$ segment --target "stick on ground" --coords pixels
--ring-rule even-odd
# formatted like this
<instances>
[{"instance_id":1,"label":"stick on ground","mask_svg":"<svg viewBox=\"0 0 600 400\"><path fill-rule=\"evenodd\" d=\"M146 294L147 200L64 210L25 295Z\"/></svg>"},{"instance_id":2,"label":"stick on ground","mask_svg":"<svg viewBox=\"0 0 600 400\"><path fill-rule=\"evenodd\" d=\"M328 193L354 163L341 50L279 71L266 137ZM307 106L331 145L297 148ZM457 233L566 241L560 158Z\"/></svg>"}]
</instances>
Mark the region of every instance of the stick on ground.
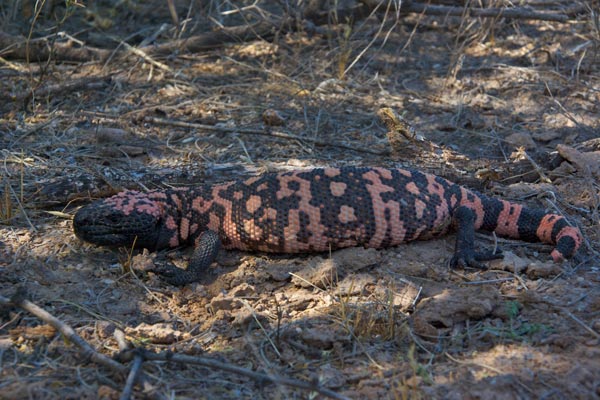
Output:
<instances>
[{"instance_id":1,"label":"stick on ground","mask_svg":"<svg viewBox=\"0 0 600 400\"><path fill-rule=\"evenodd\" d=\"M4 305L13 304L29 312L35 316L53 327L58 331L67 339L79 347L83 351L83 355L94 362L125 375L128 373L128 369L123 365L116 361L98 352L91 346L80 336L76 333L72 327L66 324L45 310L28 300L24 298L24 290L17 290L17 293L10 299L0 296L0 304Z\"/></svg>"},{"instance_id":2,"label":"stick on ground","mask_svg":"<svg viewBox=\"0 0 600 400\"><path fill-rule=\"evenodd\" d=\"M319 146L325 146L341 148L358 152L362 152L379 155L386 155L388 152L368 149L367 148L355 147L339 143L334 143L330 141L296 135L283 132L257 129L239 128L222 127L210 125L200 124L154 117L146 117L143 121L159 125L167 125L195 129L234 133L269 136L282 139L303 141L312 143Z\"/></svg>"},{"instance_id":3,"label":"stick on ground","mask_svg":"<svg viewBox=\"0 0 600 400\"><path fill-rule=\"evenodd\" d=\"M349 398L321 386L316 382L310 382L258 372L204 357L195 357L186 355L169 353L154 353L136 349L128 354L133 354L134 362L130 370L124 365L98 352L76 333L74 329L32 302L24 298L24 290L17 290L16 294L10 299L0 296L0 305L15 305L27 311L52 326L71 342L78 346L83 351L83 355L95 362L102 365L123 375L128 375L127 381L121 396L122 400L130 399L134 384L141 372L141 367L144 360L161 361L173 361L190 364L195 364L217 369L248 377L258 382L266 382L294 387L315 392L327 397L338 400L349 400Z\"/></svg>"},{"instance_id":4,"label":"stick on ground","mask_svg":"<svg viewBox=\"0 0 600 400\"><path fill-rule=\"evenodd\" d=\"M315 392L327 397L338 400L351 400L345 396L323 387L317 382L312 382L258 372L234 365L225 363L209 358L192 356L181 354L176 354L169 352L157 353L145 352L143 357L147 360L158 361L178 362L186 364L194 364L225 371L250 378L260 383L271 383L294 387Z\"/></svg>"}]
</instances>

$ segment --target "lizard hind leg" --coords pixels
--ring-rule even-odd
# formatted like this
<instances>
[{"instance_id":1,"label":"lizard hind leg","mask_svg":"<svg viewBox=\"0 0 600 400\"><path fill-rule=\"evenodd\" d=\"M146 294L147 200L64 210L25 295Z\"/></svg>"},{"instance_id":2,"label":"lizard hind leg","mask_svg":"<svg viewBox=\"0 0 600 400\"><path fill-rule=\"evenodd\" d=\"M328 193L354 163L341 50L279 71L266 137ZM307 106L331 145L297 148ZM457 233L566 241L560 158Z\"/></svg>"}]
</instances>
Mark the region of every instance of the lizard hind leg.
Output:
<instances>
[{"instance_id":1,"label":"lizard hind leg","mask_svg":"<svg viewBox=\"0 0 600 400\"><path fill-rule=\"evenodd\" d=\"M481 262L501 258L503 253L484 252L480 253L475 251L475 224L476 214L472 209L466 206L460 206L453 212L453 218L457 228L457 236L454 255L450 261L450 267L469 267L483 269L488 268Z\"/></svg>"}]
</instances>

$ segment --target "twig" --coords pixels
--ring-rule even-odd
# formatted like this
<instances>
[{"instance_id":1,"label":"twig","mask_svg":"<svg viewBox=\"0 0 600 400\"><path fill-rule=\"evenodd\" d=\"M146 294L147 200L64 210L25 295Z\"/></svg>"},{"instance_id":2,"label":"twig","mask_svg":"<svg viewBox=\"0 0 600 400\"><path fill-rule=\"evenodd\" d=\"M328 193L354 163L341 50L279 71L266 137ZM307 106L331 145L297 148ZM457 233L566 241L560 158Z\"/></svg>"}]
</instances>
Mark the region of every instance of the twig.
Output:
<instances>
[{"instance_id":1,"label":"twig","mask_svg":"<svg viewBox=\"0 0 600 400\"><path fill-rule=\"evenodd\" d=\"M588 332L593 335L596 339L600 339L600 333L599 333L594 330L580 319L573 314L568 310L564 308L562 308L562 312L564 313L570 318L577 323L582 327Z\"/></svg>"},{"instance_id":2,"label":"twig","mask_svg":"<svg viewBox=\"0 0 600 400\"><path fill-rule=\"evenodd\" d=\"M201 365L245 376L260 382L269 382L317 392L324 396L339 400L349 400L349 398L321 386L316 382L310 382L252 371L248 369L206 358L169 353L151 353L136 349L134 353L134 362L129 373L125 387L121 396L122 400L130 398L133 385L141 370L141 366L144 360L161 361L172 361L184 363ZM96 351L68 325L64 323L37 305L23 298L23 290L18 290L11 300L0 295L0 304L5 305L13 304L27 311L52 326L66 338L83 350L83 355L91 360L123 375L127 373L127 368L118 362Z\"/></svg>"},{"instance_id":3,"label":"twig","mask_svg":"<svg viewBox=\"0 0 600 400\"><path fill-rule=\"evenodd\" d=\"M180 39L161 44L156 46L152 45L142 48L147 54L154 55L167 55L177 51L185 51L193 53L222 46L228 43L239 42L243 42L260 38L266 39L274 36L278 31L283 32L295 26L292 20L284 18L280 20L266 21L262 21L251 25L247 24L231 27L225 27L219 30L204 33L184 39Z\"/></svg>"},{"instance_id":4,"label":"twig","mask_svg":"<svg viewBox=\"0 0 600 400\"><path fill-rule=\"evenodd\" d=\"M120 397L120 400L129 400L131 397L133 391L133 387L141 370L142 365L145 358L140 354L136 354L129 374L127 380Z\"/></svg>"},{"instance_id":5,"label":"twig","mask_svg":"<svg viewBox=\"0 0 600 400\"><path fill-rule=\"evenodd\" d=\"M66 324L45 310L28 300L24 298L25 294L23 289L19 288L13 297L10 299L0 296L0 305L15 305L29 312L41 320L55 328L58 331L69 341L73 343L83 351L83 356L98 364L123 375L127 374L127 367L120 363L98 352L76 333L72 327ZM122 394L120 400L126 400L130 398L134 385L137 381L145 387L148 383L145 377L140 377L142 363L144 359L141 354L136 354Z\"/></svg>"},{"instance_id":6,"label":"twig","mask_svg":"<svg viewBox=\"0 0 600 400\"><path fill-rule=\"evenodd\" d=\"M222 46L228 43L249 41L258 38L271 38L278 32L284 32L297 26L290 18L281 18L271 21L262 21L252 25L246 24L240 26L226 27L219 30L204 33L188 38L171 41L158 45L149 45L136 50L141 52L147 57L153 55L167 55L179 51L197 52ZM52 42L46 38L42 38L28 41L26 37L10 35L0 31L0 56L12 59L24 59L28 57L35 61L45 61L51 57L56 60L64 61L66 60L82 62L91 61L104 61L110 57L112 50L100 49L85 45L78 47L73 46L73 39L66 42Z\"/></svg>"},{"instance_id":7,"label":"twig","mask_svg":"<svg viewBox=\"0 0 600 400\"><path fill-rule=\"evenodd\" d=\"M548 183L552 183L551 179L548 178L545 174L543 170L527 153L524 148L525 147L519 147L516 151L516 158L523 158L527 160L533 167L538 175L539 175L541 182Z\"/></svg>"},{"instance_id":8,"label":"twig","mask_svg":"<svg viewBox=\"0 0 600 400\"><path fill-rule=\"evenodd\" d=\"M126 50L135 55L140 57L147 62L156 67L164 71L168 72L177 76L178 74L173 71L169 66L156 60L147 54L144 50L131 46L127 42L111 37L111 39L120 44L124 46ZM180 76L183 74L179 74Z\"/></svg>"},{"instance_id":9,"label":"twig","mask_svg":"<svg viewBox=\"0 0 600 400\"><path fill-rule=\"evenodd\" d=\"M557 304L557 302L551 299L546 298L540 300L541 303L550 305L559 312L563 313L586 330L588 332L593 335L596 339L600 339L600 333L597 332L587 324L575 315L564 306L561 304Z\"/></svg>"},{"instance_id":10,"label":"twig","mask_svg":"<svg viewBox=\"0 0 600 400\"><path fill-rule=\"evenodd\" d=\"M161 361L178 362L188 364L194 364L225 371L250 378L260 383L266 382L294 387L306 390L313 391L330 398L340 400L350 400L349 398L319 385L317 381L310 382L276 375L257 372L251 370L204 357L198 357L180 354L174 354L170 352L157 353L149 352L144 352L144 359L154 361ZM128 355L124 354L125 358Z\"/></svg>"},{"instance_id":11,"label":"twig","mask_svg":"<svg viewBox=\"0 0 600 400\"><path fill-rule=\"evenodd\" d=\"M298 21L288 16L267 19L251 25L245 24L240 26L224 27L217 31L207 32L184 39L173 40L156 46L152 45L145 46L139 49L147 56L156 55L167 55L179 51L185 51L193 53L222 46L228 43L249 41L258 38L269 39L279 34L285 33L305 24L314 22L327 17L328 13L309 15L307 21ZM112 50L101 49L85 45L78 47L73 46L74 40L70 39L66 42L53 42L45 38L30 40L21 36L13 36L0 31L0 56L5 58L20 59L30 58L36 61L45 61L51 57L60 61L66 60L83 62L92 60L103 61L110 57ZM410 12L445 16L450 15L472 17L524 19L530 19L565 22L569 20L569 16L583 10L579 8L567 9L565 14L557 14L543 13L527 10L521 7L507 8L488 8L460 7L414 3L410 1L404 1L401 7L401 12L406 13ZM374 9L380 6L380 0L362 0L369 8ZM348 16L352 15L357 11L347 9Z\"/></svg>"},{"instance_id":12,"label":"twig","mask_svg":"<svg viewBox=\"0 0 600 400\"><path fill-rule=\"evenodd\" d=\"M11 185L7 185L10 190L10 191L14 197L22 213L22 214L33 232L37 232L37 230L29 218L21 201L20 197L14 190Z\"/></svg>"},{"instance_id":13,"label":"twig","mask_svg":"<svg viewBox=\"0 0 600 400\"><path fill-rule=\"evenodd\" d=\"M354 147L338 143L334 143L324 140L314 138L304 137L297 135L276 131L272 131L257 129L239 128L223 127L172 120L154 117L145 117L143 121L159 125L165 125L181 127L193 129L198 129L222 132L259 135L268 136L290 140L295 140L309 142L319 146L336 147L359 152L363 152L378 155L386 155L387 152Z\"/></svg>"},{"instance_id":14,"label":"twig","mask_svg":"<svg viewBox=\"0 0 600 400\"><path fill-rule=\"evenodd\" d=\"M114 338L117 342L118 347L121 352L123 352L131 349L130 343L126 340L125 333L120 329L116 329L113 334Z\"/></svg>"},{"instance_id":15,"label":"twig","mask_svg":"<svg viewBox=\"0 0 600 400\"><path fill-rule=\"evenodd\" d=\"M473 281L464 282L461 284L468 285L479 285L495 283L503 282L507 281L511 281L514 279L511 277L504 277L506 278L501 278L485 280Z\"/></svg>"},{"instance_id":16,"label":"twig","mask_svg":"<svg viewBox=\"0 0 600 400\"><path fill-rule=\"evenodd\" d=\"M246 308L252 315L255 321L271 345L273 349L279 358L281 359L282 357L281 353L271 339L268 333L261 322L257 316L255 311L245 299L241 299L242 303Z\"/></svg>"},{"instance_id":17,"label":"twig","mask_svg":"<svg viewBox=\"0 0 600 400\"><path fill-rule=\"evenodd\" d=\"M473 17L496 18L523 19L529 19L551 21L565 22L569 20L568 15L543 13L527 10L521 7L507 8L487 8L461 7L425 4L421 3L406 2L402 4L401 12L407 12L422 13L430 15Z\"/></svg>"},{"instance_id":18,"label":"twig","mask_svg":"<svg viewBox=\"0 0 600 400\"><path fill-rule=\"evenodd\" d=\"M32 91L27 91L17 96L17 99L23 101L23 106L26 106L32 98L39 98L55 96L65 92L75 92L79 90L91 90L98 89L107 84L111 77L110 75L103 75L105 76L93 77L87 77L79 79L75 79L67 80L58 84L51 84L42 86Z\"/></svg>"},{"instance_id":19,"label":"twig","mask_svg":"<svg viewBox=\"0 0 600 400\"><path fill-rule=\"evenodd\" d=\"M106 59L112 51L88 46L75 47L72 40L65 42L52 42L46 38L42 38L30 40L22 36L13 36L0 31L0 55L5 58L16 59L29 59L33 61L46 61L51 57L56 60L61 61L71 61L84 62L94 60L101 60Z\"/></svg>"},{"instance_id":20,"label":"twig","mask_svg":"<svg viewBox=\"0 0 600 400\"><path fill-rule=\"evenodd\" d=\"M127 374L127 368L123 365L104 355L99 353L74 331L74 329L32 302L24 298L24 291L20 288L15 295L10 300L0 295L0 304L5 305L13 304L29 312L38 318L52 326L71 342L78 346L82 350L85 357L90 359L94 362L102 365L110 369L123 374Z\"/></svg>"}]
</instances>

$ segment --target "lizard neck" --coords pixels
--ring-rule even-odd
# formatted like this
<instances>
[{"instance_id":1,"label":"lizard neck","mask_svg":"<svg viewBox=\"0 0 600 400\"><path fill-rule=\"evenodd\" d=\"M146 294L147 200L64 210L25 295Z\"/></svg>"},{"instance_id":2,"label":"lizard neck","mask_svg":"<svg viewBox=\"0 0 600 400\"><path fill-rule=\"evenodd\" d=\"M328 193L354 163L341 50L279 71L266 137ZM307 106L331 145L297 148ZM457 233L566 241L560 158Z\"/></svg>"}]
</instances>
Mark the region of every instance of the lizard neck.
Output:
<instances>
[{"instance_id":1,"label":"lizard neck","mask_svg":"<svg viewBox=\"0 0 600 400\"><path fill-rule=\"evenodd\" d=\"M211 194L210 187L202 187L188 188L189 187L169 189L164 191L165 197L162 223L159 244L160 248L171 248L191 244L205 231L208 229L208 212L212 205Z\"/></svg>"}]
</instances>

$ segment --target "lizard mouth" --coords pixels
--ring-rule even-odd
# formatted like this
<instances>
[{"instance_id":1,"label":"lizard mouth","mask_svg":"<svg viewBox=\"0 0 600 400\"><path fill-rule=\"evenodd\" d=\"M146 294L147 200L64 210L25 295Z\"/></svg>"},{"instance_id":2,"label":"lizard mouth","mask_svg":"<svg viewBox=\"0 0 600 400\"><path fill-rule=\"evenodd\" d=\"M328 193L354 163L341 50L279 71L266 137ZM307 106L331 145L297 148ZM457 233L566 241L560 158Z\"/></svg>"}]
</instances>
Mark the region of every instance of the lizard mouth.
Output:
<instances>
[{"instance_id":1,"label":"lizard mouth","mask_svg":"<svg viewBox=\"0 0 600 400\"><path fill-rule=\"evenodd\" d=\"M79 210L75 215L73 221L73 227L75 235L80 239L87 242L102 246L131 246L135 243L136 247L152 247L155 239L153 234L159 221L147 214L135 214L126 215L120 212L108 211L101 207L95 208L93 204Z\"/></svg>"},{"instance_id":2,"label":"lizard mouth","mask_svg":"<svg viewBox=\"0 0 600 400\"><path fill-rule=\"evenodd\" d=\"M118 233L111 231L109 227L98 225L74 225L74 231L77 237L82 240L91 243L103 246L113 246L126 245L129 240L130 236L125 234Z\"/></svg>"},{"instance_id":3,"label":"lizard mouth","mask_svg":"<svg viewBox=\"0 0 600 400\"><path fill-rule=\"evenodd\" d=\"M112 246L125 245L130 235L120 231L116 225L112 224L106 224L101 222L97 219L92 217L87 217L81 210L76 213L73 222L73 226L75 234L80 239L94 244L106 246Z\"/></svg>"}]
</instances>

